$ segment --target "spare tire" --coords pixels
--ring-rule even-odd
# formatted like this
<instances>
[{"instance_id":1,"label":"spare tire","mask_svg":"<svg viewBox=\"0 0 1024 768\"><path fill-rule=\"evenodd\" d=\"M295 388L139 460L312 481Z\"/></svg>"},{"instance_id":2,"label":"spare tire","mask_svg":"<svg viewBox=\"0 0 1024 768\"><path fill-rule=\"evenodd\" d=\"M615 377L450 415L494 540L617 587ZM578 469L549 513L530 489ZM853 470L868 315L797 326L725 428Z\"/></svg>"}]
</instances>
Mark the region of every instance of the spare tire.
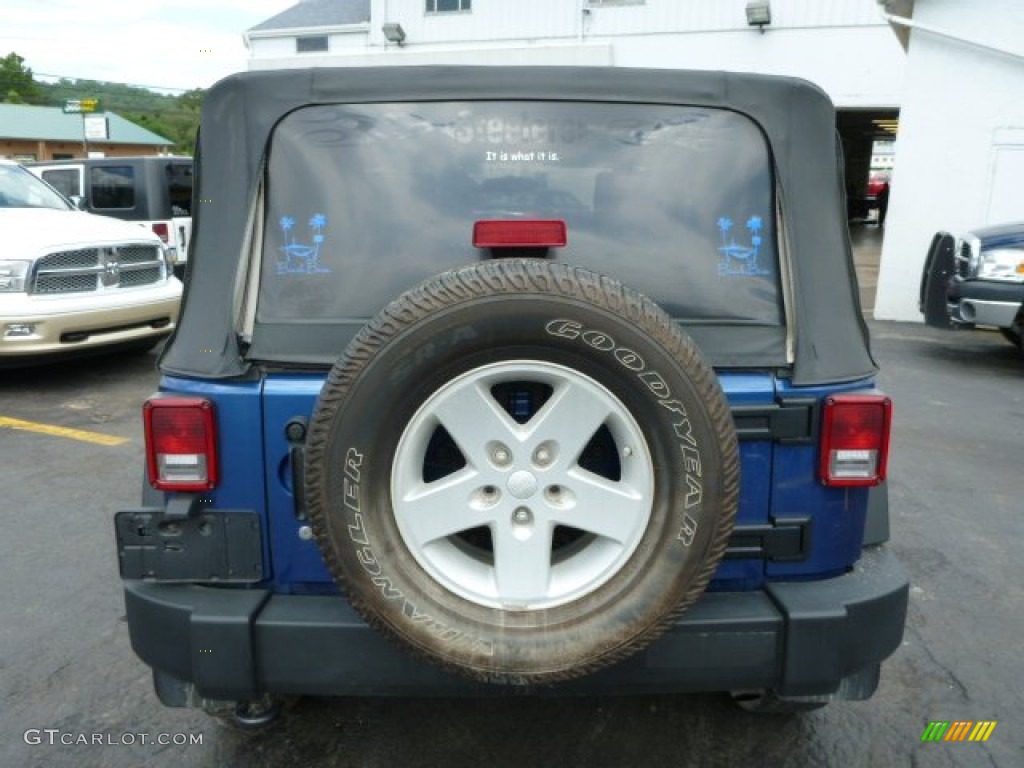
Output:
<instances>
[{"instance_id":1,"label":"spare tire","mask_svg":"<svg viewBox=\"0 0 1024 768\"><path fill-rule=\"evenodd\" d=\"M364 327L333 367L316 407L307 439L305 485L310 518L325 561L353 606L373 625L411 650L451 670L485 681L515 684L547 683L577 677L626 657L654 639L705 589L725 549L737 508L739 465L736 438L726 400L715 375L686 334L657 305L606 276L539 260L500 260L441 274L399 297Z\"/></svg>"}]
</instances>

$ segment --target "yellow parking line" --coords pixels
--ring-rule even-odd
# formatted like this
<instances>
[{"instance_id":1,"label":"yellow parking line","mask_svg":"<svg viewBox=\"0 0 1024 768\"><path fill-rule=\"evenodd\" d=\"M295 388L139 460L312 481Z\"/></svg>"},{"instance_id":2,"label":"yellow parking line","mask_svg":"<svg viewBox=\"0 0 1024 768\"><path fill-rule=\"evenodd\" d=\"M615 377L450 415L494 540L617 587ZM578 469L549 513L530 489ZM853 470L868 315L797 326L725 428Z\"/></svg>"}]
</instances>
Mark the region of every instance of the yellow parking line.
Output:
<instances>
[{"instance_id":1,"label":"yellow parking line","mask_svg":"<svg viewBox=\"0 0 1024 768\"><path fill-rule=\"evenodd\" d=\"M0 428L6 428L56 436L100 445L113 446L121 445L130 442L130 439L88 431L22 420L0 416Z\"/></svg>"}]
</instances>

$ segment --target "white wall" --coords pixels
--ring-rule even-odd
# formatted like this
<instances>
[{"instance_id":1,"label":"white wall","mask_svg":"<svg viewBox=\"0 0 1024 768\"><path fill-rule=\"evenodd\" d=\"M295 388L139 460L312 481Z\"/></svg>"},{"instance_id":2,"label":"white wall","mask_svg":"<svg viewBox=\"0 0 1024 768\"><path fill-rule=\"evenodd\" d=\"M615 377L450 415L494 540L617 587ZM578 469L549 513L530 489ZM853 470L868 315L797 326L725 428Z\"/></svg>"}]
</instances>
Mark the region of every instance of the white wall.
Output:
<instances>
[{"instance_id":1,"label":"white wall","mask_svg":"<svg viewBox=\"0 0 1024 768\"><path fill-rule=\"evenodd\" d=\"M1024 128L996 129L994 136L990 182L984 223L1002 223L1012 221L1024 221Z\"/></svg>"},{"instance_id":2,"label":"white wall","mask_svg":"<svg viewBox=\"0 0 1024 768\"><path fill-rule=\"evenodd\" d=\"M296 53L296 36L327 34L328 40L328 55L336 56L351 53L360 53L367 48L367 29L356 27L349 31L329 30L306 29L279 36L260 36L249 39L249 69L288 68L310 66L308 60L325 54ZM278 63L284 66L271 67L262 66L268 63Z\"/></svg>"},{"instance_id":3,"label":"white wall","mask_svg":"<svg viewBox=\"0 0 1024 768\"><path fill-rule=\"evenodd\" d=\"M825 90L836 105L843 108L898 107L902 89L902 78L905 56L894 35L885 26L828 28L773 29L761 35L748 29L712 34L628 37L615 40L615 64L621 66L682 68L742 71L792 76L810 80Z\"/></svg>"},{"instance_id":4,"label":"white wall","mask_svg":"<svg viewBox=\"0 0 1024 768\"><path fill-rule=\"evenodd\" d=\"M963 44L922 30L912 31L900 121L899 150L894 170L874 314L881 319L921 321L916 304L921 270L933 234L940 229L958 233L1016 212L1015 219L1024 219L1024 197L1019 176L1015 185L1007 179L1019 163L1024 144L1024 4L1018 0L989 0L967 3L960 0L917 0L913 21L1016 52L1013 56Z\"/></svg>"},{"instance_id":5,"label":"white wall","mask_svg":"<svg viewBox=\"0 0 1024 768\"><path fill-rule=\"evenodd\" d=\"M772 0L772 22L763 35L746 24L745 0L647 0L642 5L590 6L583 0L476 0L470 13L426 14L424 0L372 0L369 32L347 36L344 49L332 36L330 55L294 54L294 41L251 40L250 69L263 69L339 65L362 66L378 64L523 64L546 65L580 64L748 71L803 77L819 84L839 107L893 107L899 104L905 55L873 0ZM401 23L407 39L402 47L387 43L381 31L383 22Z\"/></svg>"},{"instance_id":6,"label":"white wall","mask_svg":"<svg viewBox=\"0 0 1024 768\"><path fill-rule=\"evenodd\" d=\"M384 21L400 23L407 33L409 44L419 44L505 40L524 40L561 37L647 34L654 32L710 32L748 29L745 13L746 0L646 0L638 4L613 6L591 5L585 0L475 0L471 12L426 14L424 0L371 0L374 43L382 43L379 28ZM882 25L875 0L771 0L772 29L811 27L843 27L861 25Z\"/></svg>"},{"instance_id":7,"label":"white wall","mask_svg":"<svg viewBox=\"0 0 1024 768\"><path fill-rule=\"evenodd\" d=\"M394 47L386 54L368 47L358 50L350 49L342 56L323 54L306 54L278 59L252 59L249 63L249 70L257 70L336 66L390 66L445 64L450 65L495 65L608 66L613 63L612 46L594 43L578 44L559 44L538 43L531 45L483 45L470 48L455 48L433 49L426 47Z\"/></svg>"}]
</instances>

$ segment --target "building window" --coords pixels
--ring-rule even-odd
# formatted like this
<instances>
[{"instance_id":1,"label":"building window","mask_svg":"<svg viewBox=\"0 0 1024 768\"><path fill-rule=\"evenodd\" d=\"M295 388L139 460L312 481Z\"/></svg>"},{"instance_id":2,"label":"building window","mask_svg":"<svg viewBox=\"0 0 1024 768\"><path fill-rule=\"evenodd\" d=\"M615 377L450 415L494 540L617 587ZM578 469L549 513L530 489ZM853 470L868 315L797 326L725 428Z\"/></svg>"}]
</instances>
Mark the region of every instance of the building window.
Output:
<instances>
[{"instance_id":1,"label":"building window","mask_svg":"<svg viewBox=\"0 0 1024 768\"><path fill-rule=\"evenodd\" d=\"M426 0L426 13L467 12L471 10L471 0Z\"/></svg>"},{"instance_id":2,"label":"building window","mask_svg":"<svg viewBox=\"0 0 1024 768\"><path fill-rule=\"evenodd\" d=\"M304 36L296 38L296 52L301 53L324 52L328 51L328 39L326 35L317 35L315 36Z\"/></svg>"}]
</instances>

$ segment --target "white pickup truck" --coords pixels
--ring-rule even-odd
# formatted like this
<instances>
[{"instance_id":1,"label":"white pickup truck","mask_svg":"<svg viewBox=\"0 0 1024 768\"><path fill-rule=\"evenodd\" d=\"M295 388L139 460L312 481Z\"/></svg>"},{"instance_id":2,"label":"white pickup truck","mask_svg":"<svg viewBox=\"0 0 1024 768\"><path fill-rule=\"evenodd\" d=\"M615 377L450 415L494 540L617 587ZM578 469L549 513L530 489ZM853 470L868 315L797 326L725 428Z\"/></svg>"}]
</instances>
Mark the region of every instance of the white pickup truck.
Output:
<instances>
[{"instance_id":1,"label":"white pickup truck","mask_svg":"<svg viewBox=\"0 0 1024 768\"><path fill-rule=\"evenodd\" d=\"M172 273L173 266L166 248L157 235L136 225L76 210L64 197L16 163L0 159L0 365L117 348L147 350L173 331L178 315L182 286Z\"/></svg>"},{"instance_id":2,"label":"white pickup truck","mask_svg":"<svg viewBox=\"0 0 1024 768\"><path fill-rule=\"evenodd\" d=\"M84 211L129 221L152 230L166 246L177 277L183 279L192 225L191 213L193 177L193 161L191 157L162 155L158 156L83 158L26 163L25 167L55 188Z\"/></svg>"}]
</instances>

